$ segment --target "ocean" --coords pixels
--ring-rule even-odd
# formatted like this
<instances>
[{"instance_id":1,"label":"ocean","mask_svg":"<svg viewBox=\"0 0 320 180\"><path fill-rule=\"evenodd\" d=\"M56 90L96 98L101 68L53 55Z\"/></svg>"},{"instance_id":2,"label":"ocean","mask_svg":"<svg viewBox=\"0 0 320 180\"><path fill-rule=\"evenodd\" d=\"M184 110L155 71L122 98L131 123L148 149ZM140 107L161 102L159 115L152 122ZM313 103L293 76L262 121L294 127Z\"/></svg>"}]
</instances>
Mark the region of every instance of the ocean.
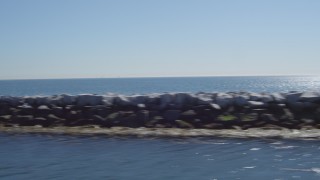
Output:
<instances>
[{"instance_id":1,"label":"ocean","mask_svg":"<svg viewBox=\"0 0 320 180\"><path fill-rule=\"evenodd\" d=\"M308 179L320 179L320 142L315 140L246 139L210 138L171 138L167 139L161 138L147 138L95 136L82 136L35 134L14 134L1 132L0 137L0 179L8 180L41 179L96 179L119 180L131 179L136 180L160 180L165 179L184 180L259 179L263 180ZM66 94L77 94L86 93L103 94L109 92L123 94L142 94L168 92L218 92L241 91L264 92L313 91L320 91L320 77L312 76L268 76L263 77L199 77L167 78L126 78L92 79L37 80L0 80L0 95L21 96Z\"/></svg>"},{"instance_id":2,"label":"ocean","mask_svg":"<svg viewBox=\"0 0 320 180\"><path fill-rule=\"evenodd\" d=\"M165 92L221 92L240 91L263 92L282 92L295 91L320 90L320 76L262 76L260 77L246 76L241 77L181 77L149 78L110 78L88 79L61 79L39 80L0 80L0 95L22 96L29 95L49 95L66 93L67 94L79 94L86 93L103 94L109 92L129 95L134 94L162 93Z\"/></svg>"}]
</instances>

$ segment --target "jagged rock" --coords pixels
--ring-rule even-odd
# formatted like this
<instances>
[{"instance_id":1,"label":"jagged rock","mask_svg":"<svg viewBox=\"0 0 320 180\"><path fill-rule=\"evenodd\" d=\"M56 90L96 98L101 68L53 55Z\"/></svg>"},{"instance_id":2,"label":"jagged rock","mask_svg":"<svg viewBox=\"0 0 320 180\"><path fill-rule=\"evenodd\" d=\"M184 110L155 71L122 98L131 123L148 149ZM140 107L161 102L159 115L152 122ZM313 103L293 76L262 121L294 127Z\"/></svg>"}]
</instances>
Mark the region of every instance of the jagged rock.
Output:
<instances>
[{"instance_id":1,"label":"jagged rock","mask_svg":"<svg viewBox=\"0 0 320 180\"><path fill-rule=\"evenodd\" d=\"M19 105L17 109L21 110L19 111L19 115L32 115L34 112L34 108L31 106L27 104L24 104L20 106Z\"/></svg>"},{"instance_id":2,"label":"jagged rock","mask_svg":"<svg viewBox=\"0 0 320 180\"><path fill-rule=\"evenodd\" d=\"M209 123L211 124L207 124L203 126L203 128L210 129L224 129L225 127L223 124L219 123Z\"/></svg>"},{"instance_id":3,"label":"jagged rock","mask_svg":"<svg viewBox=\"0 0 320 180\"><path fill-rule=\"evenodd\" d=\"M46 105L40 105L36 110L37 114L41 115L45 115L50 114L52 110Z\"/></svg>"},{"instance_id":4,"label":"jagged rock","mask_svg":"<svg viewBox=\"0 0 320 180\"><path fill-rule=\"evenodd\" d=\"M269 103L274 101L274 100L273 96L272 96L268 94L263 94L261 97L261 101L265 103Z\"/></svg>"},{"instance_id":5,"label":"jagged rock","mask_svg":"<svg viewBox=\"0 0 320 180\"><path fill-rule=\"evenodd\" d=\"M221 108L218 104L212 103L211 102L210 107L214 110L221 110Z\"/></svg>"},{"instance_id":6,"label":"jagged rock","mask_svg":"<svg viewBox=\"0 0 320 180\"><path fill-rule=\"evenodd\" d=\"M72 105L75 104L75 103L77 99L77 97L72 95L64 94L63 94L59 96L59 104L64 106L68 105Z\"/></svg>"},{"instance_id":7,"label":"jagged rock","mask_svg":"<svg viewBox=\"0 0 320 180\"><path fill-rule=\"evenodd\" d=\"M170 122L174 122L173 121L178 119L180 117L181 113L181 111L179 110L168 110L164 112L163 115L164 119L165 119Z\"/></svg>"},{"instance_id":8,"label":"jagged rock","mask_svg":"<svg viewBox=\"0 0 320 180\"><path fill-rule=\"evenodd\" d=\"M197 100L197 104L200 105L207 105L213 103L213 98L211 94L197 94L196 98Z\"/></svg>"},{"instance_id":9,"label":"jagged rock","mask_svg":"<svg viewBox=\"0 0 320 180\"><path fill-rule=\"evenodd\" d=\"M249 100L252 101L260 101L262 99L262 95L257 93L251 93L253 92L249 93Z\"/></svg>"},{"instance_id":10,"label":"jagged rock","mask_svg":"<svg viewBox=\"0 0 320 180\"><path fill-rule=\"evenodd\" d=\"M272 93L271 95L275 102L278 103L285 103L286 99L282 94L278 93Z\"/></svg>"},{"instance_id":11,"label":"jagged rock","mask_svg":"<svg viewBox=\"0 0 320 180\"><path fill-rule=\"evenodd\" d=\"M319 102L320 100L320 93L318 92L303 92L299 98L300 101L315 102Z\"/></svg>"},{"instance_id":12,"label":"jagged rock","mask_svg":"<svg viewBox=\"0 0 320 180\"><path fill-rule=\"evenodd\" d=\"M0 122L2 122L9 123L7 122L11 121L12 115L4 115L0 116Z\"/></svg>"},{"instance_id":13,"label":"jagged rock","mask_svg":"<svg viewBox=\"0 0 320 180\"><path fill-rule=\"evenodd\" d=\"M267 105L263 102L257 101L248 101L248 105L252 108L261 108L266 106Z\"/></svg>"},{"instance_id":14,"label":"jagged rock","mask_svg":"<svg viewBox=\"0 0 320 180\"><path fill-rule=\"evenodd\" d=\"M88 94L81 94L83 95L78 95L76 101L78 106L83 106L90 105L88 106L102 105L103 96Z\"/></svg>"},{"instance_id":15,"label":"jagged rock","mask_svg":"<svg viewBox=\"0 0 320 180\"><path fill-rule=\"evenodd\" d=\"M10 106L17 106L22 104L22 98L18 97L4 96L0 96L0 102L4 103Z\"/></svg>"},{"instance_id":16,"label":"jagged rock","mask_svg":"<svg viewBox=\"0 0 320 180\"><path fill-rule=\"evenodd\" d=\"M53 114L48 114L46 118L48 120L49 124L57 124L62 123L66 120L65 119L61 118L58 117Z\"/></svg>"},{"instance_id":17,"label":"jagged rock","mask_svg":"<svg viewBox=\"0 0 320 180\"><path fill-rule=\"evenodd\" d=\"M248 105L248 103L249 97L244 95L237 95L239 96L235 96L234 99L234 104L237 106L244 106Z\"/></svg>"},{"instance_id":18,"label":"jagged rock","mask_svg":"<svg viewBox=\"0 0 320 180\"><path fill-rule=\"evenodd\" d=\"M289 105L294 103L298 101L302 93L300 92L291 92L293 93L288 93L285 95L286 101L286 103L290 104Z\"/></svg>"},{"instance_id":19,"label":"jagged rock","mask_svg":"<svg viewBox=\"0 0 320 180\"><path fill-rule=\"evenodd\" d=\"M250 123L258 121L259 119L258 120L259 116L258 113L251 113L247 114L241 114L240 119L241 119L241 123L242 122Z\"/></svg>"},{"instance_id":20,"label":"jagged rock","mask_svg":"<svg viewBox=\"0 0 320 180\"><path fill-rule=\"evenodd\" d=\"M14 123L16 123L23 126L32 126L36 125L36 121L35 123L33 115L18 115L14 117Z\"/></svg>"},{"instance_id":21,"label":"jagged rock","mask_svg":"<svg viewBox=\"0 0 320 180\"><path fill-rule=\"evenodd\" d=\"M92 124L95 125L99 125L108 126L109 124L108 125L106 119L98 115L93 115L91 118L91 122L89 122L92 126Z\"/></svg>"},{"instance_id":22,"label":"jagged rock","mask_svg":"<svg viewBox=\"0 0 320 180\"><path fill-rule=\"evenodd\" d=\"M189 110L182 112L180 118L183 120L193 120L197 115L197 113L193 110Z\"/></svg>"},{"instance_id":23,"label":"jagged rock","mask_svg":"<svg viewBox=\"0 0 320 180\"><path fill-rule=\"evenodd\" d=\"M279 121L279 120L275 118L272 114L262 114L261 116L261 120L268 123L273 122L274 123Z\"/></svg>"},{"instance_id":24,"label":"jagged rock","mask_svg":"<svg viewBox=\"0 0 320 180\"><path fill-rule=\"evenodd\" d=\"M228 106L232 105L234 100L232 96L228 94L224 93L218 93L216 99L216 105L217 103L220 107L224 108Z\"/></svg>"},{"instance_id":25,"label":"jagged rock","mask_svg":"<svg viewBox=\"0 0 320 180\"><path fill-rule=\"evenodd\" d=\"M195 127L190 123L186 122L182 120L175 120L175 122L179 128L189 128L190 129Z\"/></svg>"},{"instance_id":26,"label":"jagged rock","mask_svg":"<svg viewBox=\"0 0 320 180\"><path fill-rule=\"evenodd\" d=\"M196 99L196 98L193 94L185 93L176 93L174 97L174 104L175 104L179 107L185 106L186 104L190 105L194 104L194 103Z\"/></svg>"},{"instance_id":27,"label":"jagged rock","mask_svg":"<svg viewBox=\"0 0 320 180\"><path fill-rule=\"evenodd\" d=\"M147 123L148 122L150 118L150 114L148 110L141 110L136 113L137 114L137 118L141 121L144 121L142 122Z\"/></svg>"},{"instance_id":28,"label":"jagged rock","mask_svg":"<svg viewBox=\"0 0 320 180\"><path fill-rule=\"evenodd\" d=\"M160 107L161 109L165 109L168 105L172 103L174 99L174 94L161 94L160 97Z\"/></svg>"},{"instance_id":29,"label":"jagged rock","mask_svg":"<svg viewBox=\"0 0 320 180\"><path fill-rule=\"evenodd\" d=\"M114 97L113 101L114 105L123 106L133 106L134 104L135 103L131 102L129 98L125 96L120 95L116 97Z\"/></svg>"},{"instance_id":30,"label":"jagged rock","mask_svg":"<svg viewBox=\"0 0 320 180\"><path fill-rule=\"evenodd\" d=\"M162 116L155 116L154 118L149 121L145 123L145 126L148 127L156 127L156 125L163 124L165 120L164 119Z\"/></svg>"}]
</instances>

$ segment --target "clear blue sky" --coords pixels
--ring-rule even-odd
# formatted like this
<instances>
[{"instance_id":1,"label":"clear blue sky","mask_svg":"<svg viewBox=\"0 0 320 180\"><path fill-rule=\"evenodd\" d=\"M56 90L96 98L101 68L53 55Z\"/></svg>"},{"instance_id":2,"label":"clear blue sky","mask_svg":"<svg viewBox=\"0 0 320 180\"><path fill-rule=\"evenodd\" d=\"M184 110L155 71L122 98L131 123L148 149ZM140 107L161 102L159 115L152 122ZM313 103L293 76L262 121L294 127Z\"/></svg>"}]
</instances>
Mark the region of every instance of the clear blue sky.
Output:
<instances>
[{"instance_id":1,"label":"clear blue sky","mask_svg":"<svg viewBox=\"0 0 320 180\"><path fill-rule=\"evenodd\" d=\"M0 79L60 78L104 77L151 76L198 76L221 75L272 75L303 74L320 75L320 0L314 0L142 0L0 0Z\"/></svg>"}]
</instances>

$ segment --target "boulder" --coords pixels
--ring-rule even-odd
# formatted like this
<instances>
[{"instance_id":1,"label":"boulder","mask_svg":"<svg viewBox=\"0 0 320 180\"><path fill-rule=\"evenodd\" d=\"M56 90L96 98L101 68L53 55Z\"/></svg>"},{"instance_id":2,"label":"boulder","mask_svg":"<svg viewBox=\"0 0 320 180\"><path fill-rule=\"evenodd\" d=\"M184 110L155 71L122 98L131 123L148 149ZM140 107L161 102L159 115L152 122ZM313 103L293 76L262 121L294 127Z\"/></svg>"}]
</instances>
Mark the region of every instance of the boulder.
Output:
<instances>
[{"instance_id":1,"label":"boulder","mask_svg":"<svg viewBox=\"0 0 320 180\"><path fill-rule=\"evenodd\" d=\"M129 97L121 95L114 97L113 101L114 105L121 106L131 106L135 105L131 100Z\"/></svg>"},{"instance_id":2,"label":"boulder","mask_svg":"<svg viewBox=\"0 0 320 180\"><path fill-rule=\"evenodd\" d=\"M285 103L286 99L282 94L278 93L272 93L271 95L273 99L276 103Z\"/></svg>"},{"instance_id":3,"label":"boulder","mask_svg":"<svg viewBox=\"0 0 320 180\"><path fill-rule=\"evenodd\" d=\"M148 97L149 96L143 95L134 95L132 96L131 96L128 98L132 104L136 105L141 104L143 104L147 103Z\"/></svg>"},{"instance_id":4,"label":"boulder","mask_svg":"<svg viewBox=\"0 0 320 180\"><path fill-rule=\"evenodd\" d=\"M303 92L299 98L299 101L314 102L319 102L320 100L320 93L318 92Z\"/></svg>"},{"instance_id":5,"label":"boulder","mask_svg":"<svg viewBox=\"0 0 320 180\"><path fill-rule=\"evenodd\" d=\"M12 117L12 115L3 115L1 116L0 117L0 122L7 123L11 121Z\"/></svg>"},{"instance_id":6,"label":"boulder","mask_svg":"<svg viewBox=\"0 0 320 180\"><path fill-rule=\"evenodd\" d=\"M263 102L257 101L248 101L248 105L252 108L254 109L255 108L262 108L266 106L267 105Z\"/></svg>"},{"instance_id":7,"label":"boulder","mask_svg":"<svg viewBox=\"0 0 320 180\"><path fill-rule=\"evenodd\" d=\"M286 102L286 103L291 104L297 102L302 94L301 92L293 92L285 94Z\"/></svg>"},{"instance_id":8,"label":"boulder","mask_svg":"<svg viewBox=\"0 0 320 180\"><path fill-rule=\"evenodd\" d=\"M262 94L261 99L262 102L267 103L273 102L274 100L273 96L272 96L268 94Z\"/></svg>"},{"instance_id":9,"label":"boulder","mask_svg":"<svg viewBox=\"0 0 320 180\"><path fill-rule=\"evenodd\" d=\"M150 114L148 110L141 110L136 113L137 114L137 118L145 123L149 121L150 117Z\"/></svg>"},{"instance_id":10,"label":"boulder","mask_svg":"<svg viewBox=\"0 0 320 180\"><path fill-rule=\"evenodd\" d=\"M35 97L34 98L34 105L38 106L41 105L50 105L51 104L50 99L51 101L50 97L42 96L37 96Z\"/></svg>"},{"instance_id":11,"label":"boulder","mask_svg":"<svg viewBox=\"0 0 320 180\"><path fill-rule=\"evenodd\" d=\"M197 100L197 104L200 105L207 105L213 103L213 98L211 94L197 94L196 98Z\"/></svg>"},{"instance_id":12,"label":"boulder","mask_svg":"<svg viewBox=\"0 0 320 180\"><path fill-rule=\"evenodd\" d=\"M221 108L218 104L212 103L210 103L210 107L214 110L221 110Z\"/></svg>"},{"instance_id":13,"label":"boulder","mask_svg":"<svg viewBox=\"0 0 320 180\"><path fill-rule=\"evenodd\" d=\"M173 121L178 119L180 117L181 113L181 111L179 110L168 110L164 112L163 115L164 119L170 122L174 122Z\"/></svg>"},{"instance_id":14,"label":"boulder","mask_svg":"<svg viewBox=\"0 0 320 180\"><path fill-rule=\"evenodd\" d=\"M82 94L77 96L76 102L78 106L82 106L89 105L89 106L102 105L103 96L88 94Z\"/></svg>"},{"instance_id":15,"label":"boulder","mask_svg":"<svg viewBox=\"0 0 320 180\"><path fill-rule=\"evenodd\" d=\"M174 94L169 94L168 93L160 95L160 106L163 110L165 108L174 101Z\"/></svg>"},{"instance_id":16,"label":"boulder","mask_svg":"<svg viewBox=\"0 0 320 180\"><path fill-rule=\"evenodd\" d=\"M37 114L42 115L47 115L51 113L53 111L46 105L40 105L36 110Z\"/></svg>"},{"instance_id":17,"label":"boulder","mask_svg":"<svg viewBox=\"0 0 320 180\"><path fill-rule=\"evenodd\" d=\"M230 95L225 93L218 93L216 99L216 105L217 103L220 107L224 108L233 104L234 101L233 96Z\"/></svg>"},{"instance_id":18,"label":"boulder","mask_svg":"<svg viewBox=\"0 0 320 180\"><path fill-rule=\"evenodd\" d=\"M244 106L248 105L248 103L249 97L244 95L236 95L234 98L234 104L237 106Z\"/></svg>"},{"instance_id":19,"label":"boulder","mask_svg":"<svg viewBox=\"0 0 320 180\"><path fill-rule=\"evenodd\" d=\"M182 120L175 120L175 122L179 128L184 128L193 129L194 127L192 124Z\"/></svg>"},{"instance_id":20,"label":"boulder","mask_svg":"<svg viewBox=\"0 0 320 180\"><path fill-rule=\"evenodd\" d=\"M188 120L189 121L194 119L197 115L197 113L193 110L189 110L182 112L180 118L183 120Z\"/></svg>"},{"instance_id":21,"label":"boulder","mask_svg":"<svg viewBox=\"0 0 320 180\"><path fill-rule=\"evenodd\" d=\"M250 94L249 92L249 100L252 101L260 101L263 96L260 94L251 92Z\"/></svg>"},{"instance_id":22,"label":"boulder","mask_svg":"<svg viewBox=\"0 0 320 180\"><path fill-rule=\"evenodd\" d=\"M67 105L71 105L75 104L75 103L77 99L77 97L72 95L64 94L60 95L57 97L57 98L59 105L65 106Z\"/></svg>"},{"instance_id":23,"label":"boulder","mask_svg":"<svg viewBox=\"0 0 320 180\"><path fill-rule=\"evenodd\" d=\"M34 108L31 106L27 104L23 104L23 105L17 107L17 109L21 110L19 111L19 115L32 115L34 112Z\"/></svg>"},{"instance_id":24,"label":"boulder","mask_svg":"<svg viewBox=\"0 0 320 180\"><path fill-rule=\"evenodd\" d=\"M194 103L196 99L196 98L193 94L185 93L176 93L174 97L174 104L175 104L181 107L186 105L190 105L194 104Z\"/></svg>"},{"instance_id":25,"label":"boulder","mask_svg":"<svg viewBox=\"0 0 320 180\"><path fill-rule=\"evenodd\" d=\"M22 126L32 126L36 125L36 123L34 119L33 115L18 115L14 117L14 123L17 123Z\"/></svg>"},{"instance_id":26,"label":"boulder","mask_svg":"<svg viewBox=\"0 0 320 180\"><path fill-rule=\"evenodd\" d=\"M23 99L19 97L4 96L0 96L0 103L6 104L10 106L17 106L23 104L23 102L22 104Z\"/></svg>"}]
</instances>

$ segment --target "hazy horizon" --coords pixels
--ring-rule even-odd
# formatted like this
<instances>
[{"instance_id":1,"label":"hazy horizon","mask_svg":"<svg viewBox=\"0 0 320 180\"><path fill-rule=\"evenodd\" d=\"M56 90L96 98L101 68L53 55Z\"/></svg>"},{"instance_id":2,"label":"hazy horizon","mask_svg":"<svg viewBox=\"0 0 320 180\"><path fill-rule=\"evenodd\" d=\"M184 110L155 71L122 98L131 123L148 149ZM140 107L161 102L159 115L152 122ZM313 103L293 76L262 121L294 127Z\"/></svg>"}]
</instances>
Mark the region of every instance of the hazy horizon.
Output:
<instances>
[{"instance_id":1,"label":"hazy horizon","mask_svg":"<svg viewBox=\"0 0 320 180\"><path fill-rule=\"evenodd\" d=\"M2 0L0 4L0 57L1 61L0 72L0 79L59 79L84 78L160 77L229 76L256 76L319 75L320 60L320 1L314 0L301 1L297 0L280 0L260 1L252 0L234 1L208 0L194 1L188 0L164 1L150 1L144 0L138 1L122 0L118 1L96 0L91 1L79 0L61 0L51 1L31 0L27 1L17 0Z\"/></svg>"}]
</instances>

